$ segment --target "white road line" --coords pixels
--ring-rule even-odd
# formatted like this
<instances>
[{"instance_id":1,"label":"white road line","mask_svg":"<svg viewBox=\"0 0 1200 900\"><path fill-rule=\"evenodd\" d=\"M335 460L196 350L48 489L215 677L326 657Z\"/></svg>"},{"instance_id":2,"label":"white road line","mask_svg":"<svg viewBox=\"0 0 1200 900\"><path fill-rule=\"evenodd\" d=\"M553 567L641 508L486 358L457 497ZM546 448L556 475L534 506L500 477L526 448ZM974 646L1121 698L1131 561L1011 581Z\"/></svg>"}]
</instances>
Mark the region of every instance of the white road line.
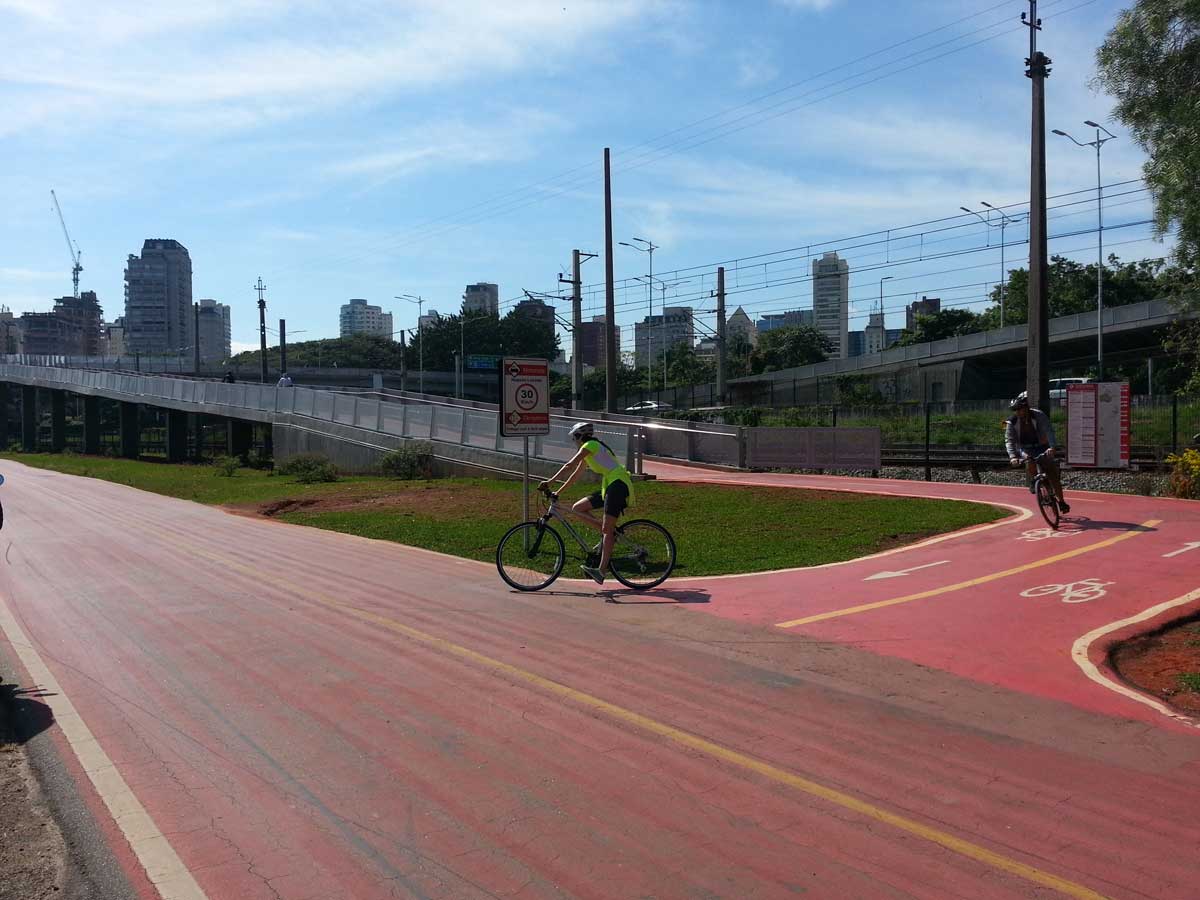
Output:
<instances>
[{"instance_id":1,"label":"white road line","mask_svg":"<svg viewBox=\"0 0 1200 900\"><path fill-rule=\"evenodd\" d=\"M1199 722L1132 688L1117 682L1105 675L1091 660L1089 654L1090 645L1099 638L1116 630L1154 618L1167 610L1200 600L1200 588L1175 599L1153 606L1134 616L1099 627L1077 639L1072 648L1072 658L1088 678L1106 688L1151 708L1190 727L1200 728Z\"/></svg>"},{"instance_id":2,"label":"white road line","mask_svg":"<svg viewBox=\"0 0 1200 900\"><path fill-rule=\"evenodd\" d=\"M4 598L0 595L0 629L15 649L22 663L35 683L50 695L38 698L52 710L55 723L62 732L87 775L163 900L207 900L205 894L125 781L81 717L8 608Z\"/></svg>"}]
</instances>

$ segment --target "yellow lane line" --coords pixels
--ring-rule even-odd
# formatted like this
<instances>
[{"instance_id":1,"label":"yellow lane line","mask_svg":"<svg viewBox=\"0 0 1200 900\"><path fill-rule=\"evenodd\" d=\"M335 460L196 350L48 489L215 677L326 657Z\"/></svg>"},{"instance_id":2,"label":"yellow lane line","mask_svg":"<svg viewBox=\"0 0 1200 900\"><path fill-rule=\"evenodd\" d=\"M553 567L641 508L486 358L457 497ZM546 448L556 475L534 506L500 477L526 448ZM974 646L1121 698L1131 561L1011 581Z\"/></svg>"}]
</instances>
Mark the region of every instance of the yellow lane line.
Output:
<instances>
[{"instance_id":1,"label":"yellow lane line","mask_svg":"<svg viewBox=\"0 0 1200 900\"><path fill-rule=\"evenodd\" d=\"M766 762L547 678L414 628L389 617L350 605L283 578L273 577L272 583L325 606L386 629L432 648L605 715L690 749L923 839L978 862L1079 900L1105 900L1104 896L1084 886L995 852L941 830L888 811L878 806L797 775ZM237 570L259 583L262 579L261 571L216 554L167 538L187 553L206 557L228 569Z\"/></svg>"},{"instance_id":2,"label":"yellow lane line","mask_svg":"<svg viewBox=\"0 0 1200 900\"><path fill-rule=\"evenodd\" d=\"M953 592L987 583L1016 574L1042 567L1104 548L1144 533L1143 529L1149 529L1160 524L1162 520L1152 519L1142 523L1138 528L1092 544L1039 560L965 581L901 597L830 611L780 623L776 627L789 628L915 601Z\"/></svg>"}]
</instances>

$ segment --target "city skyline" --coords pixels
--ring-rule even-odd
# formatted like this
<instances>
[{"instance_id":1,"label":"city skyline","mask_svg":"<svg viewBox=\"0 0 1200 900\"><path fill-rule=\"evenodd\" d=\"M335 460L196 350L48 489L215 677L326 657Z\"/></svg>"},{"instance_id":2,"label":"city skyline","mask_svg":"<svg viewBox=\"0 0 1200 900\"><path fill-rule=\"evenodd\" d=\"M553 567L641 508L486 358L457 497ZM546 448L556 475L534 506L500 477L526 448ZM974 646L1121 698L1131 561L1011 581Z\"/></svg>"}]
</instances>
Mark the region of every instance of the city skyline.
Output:
<instances>
[{"instance_id":1,"label":"city skyline","mask_svg":"<svg viewBox=\"0 0 1200 900\"><path fill-rule=\"evenodd\" d=\"M796 246L821 251L820 242L954 214L960 205L1021 203L1027 193L1027 84L1021 63L1027 37L1010 9L979 16L968 9L943 32L872 60L885 66L942 38L964 47L973 28L987 41L931 67L921 65L835 97L826 70L924 31L916 10L880 3L770 3L750 22L731 4L579 3L570 12L531 3L519 25L474 3L455 25L511 51L511 57L461 65L461 40L450 41L440 9L383 17L382 34L371 34L347 17L328 50L338 77L299 65L270 78L252 62L263 49L258 34L233 7L213 10L194 23L206 46L205 57L142 50L148 34L172 47L171 17L119 3L67 17L56 6L41 18L11 10L11 78L0 97L13 101L5 158L13 222L0 225L0 301L15 309L46 312L70 288L70 263L47 193L56 187L72 237L83 250L82 288L95 291L111 317L120 307L123 254L147 234L170 234L191 250L198 293L231 305L234 348L257 346L256 277L265 277L269 314L316 338L336 333L324 306L330 296L358 296L386 306L394 294L421 294L434 309L455 310L461 285L484 277L509 287L498 300L505 312L525 289L553 291L573 248L603 251L599 197L599 150L613 146L615 240L653 239L655 276ZM1094 51L1121 5L1104 1L1072 14L1048 11L1043 41L1056 63L1047 93L1048 127L1073 127L1086 118L1109 122L1110 100L1088 88ZM898 269L886 315L891 325L914 293L943 293L947 304L982 304L997 252L970 258L981 270L954 278L928 265ZM362 72L349 49L355 39L389 52L423 39L447 50L444 58ZM283 61L289 49L323 45L317 5L305 15L260 14L280 35L267 48ZM1095 186L1090 161L1066 142L1049 144L1051 194ZM750 114L752 127L710 135L701 128L669 156L646 158L641 142L715 114L717 124ZM68 76L74 99L36 74L60 56L62 31L79 34L80 76ZM1119 139L1105 149L1105 183L1135 178L1143 156L1118 126ZM864 279L850 281L850 328L865 326L872 293L867 261L844 252ZM1131 257L1165 254L1146 228L1114 234L1116 251ZM739 299L753 320L801 304L766 289ZM614 259L618 281L646 274L646 256L619 247ZM1145 195L1114 200L1114 223L1148 217ZM933 98L923 88L930 72L949 64L957 77ZM616 318L630 344L635 320L632 283ZM1060 222L1063 231L1079 231L1095 214L1085 203ZM45 116L59 101L81 114L69 130ZM776 91L794 105L771 119L761 98ZM1086 260L1092 251L1083 237L1051 247ZM631 91L622 70L634 59L644 91ZM395 308L397 327L415 327L417 310ZM128 126L130 145L110 142L113 122ZM582 92L598 100L584 117L572 101ZM585 296L584 317L600 312L594 290ZM564 41L548 52L541 37L551 28ZM583 268L589 284L602 272L602 259ZM147 87L145 72L162 74L163 85ZM547 71L562 85L545 92ZM212 55L228 64L213 76ZM823 129L803 127L815 115ZM1021 264L1021 244L1008 261Z\"/></svg>"}]
</instances>

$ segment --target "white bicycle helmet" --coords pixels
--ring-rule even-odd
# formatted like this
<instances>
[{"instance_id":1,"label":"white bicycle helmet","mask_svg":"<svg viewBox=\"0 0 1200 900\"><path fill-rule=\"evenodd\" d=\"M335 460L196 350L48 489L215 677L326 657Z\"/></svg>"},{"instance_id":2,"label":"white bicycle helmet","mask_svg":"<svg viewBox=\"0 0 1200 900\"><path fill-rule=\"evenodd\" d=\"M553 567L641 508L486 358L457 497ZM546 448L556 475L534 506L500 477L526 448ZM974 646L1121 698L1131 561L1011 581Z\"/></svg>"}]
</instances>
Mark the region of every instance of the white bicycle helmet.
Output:
<instances>
[{"instance_id":1,"label":"white bicycle helmet","mask_svg":"<svg viewBox=\"0 0 1200 900\"><path fill-rule=\"evenodd\" d=\"M593 437L594 432L593 424L587 422L580 422L573 425L569 432L571 438L578 440L582 440Z\"/></svg>"}]
</instances>

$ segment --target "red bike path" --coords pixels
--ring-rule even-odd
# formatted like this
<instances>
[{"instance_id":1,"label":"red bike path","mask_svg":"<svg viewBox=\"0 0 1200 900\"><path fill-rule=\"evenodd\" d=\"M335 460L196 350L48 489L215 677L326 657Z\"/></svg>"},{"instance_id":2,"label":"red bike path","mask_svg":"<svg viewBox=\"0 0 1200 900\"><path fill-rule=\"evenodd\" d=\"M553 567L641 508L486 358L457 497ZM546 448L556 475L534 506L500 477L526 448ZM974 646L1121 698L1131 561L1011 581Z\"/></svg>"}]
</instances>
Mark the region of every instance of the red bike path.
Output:
<instances>
[{"instance_id":1,"label":"red bike path","mask_svg":"<svg viewBox=\"0 0 1200 900\"><path fill-rule=\"evenodd\" d=\"M1032 518L847 565L741 578L671 582L661 591L607 605L579 581L532 597L507 591L491 567L387 543L248 518L108 483L8 465L0 588L0 667L52 710L56 725L47 731L138 896L174 898L434 898L1119 897L1194 898L1199 869L1200 732L1087 679L1069 655L1080 634L1196 587L1196 560L1162 555L1197 534L1192 505L1098 495L1076 505L1088 534L1029 542L1015 536L1040 524ZM1028 506L1018 491L782 477L777 483L975 497ZM1013 590L1085 577L1113 581L1104 596L1073 605ZM779 624L990 576L977 587L788 627ZM994 573L1119 537L1119 541L1009 577ZM949 558L950 562L882 581L862 582L870 570L899 569ZM660 477L729 478L726 474L661 469Z\"/></svg>"},{"instance_id":2,"label":"red bike path","mask_svg":"<svg viewBox=\"0 0 1200 900\"><path fill-rule=\"evenodd\" d=\"M1027 489L1020 488L815 476L730 473L659 464L650 468L660 479L872 492L989 502L1022 510L1011 519L883 555L826 567L703 581L711 596L706 612L906 659L980 681L1070 703L1090 710L1162 724L1172 721L1159 704L1139 702L1113 689L1121 685L1105 664L1108 648L1119 639L1200 610L1200 505L1192 501L1087 492L1067 492L1071 509L1056 532L1047 527ZM1161 606L1153 617L1085 639L1097 631ZM908 574L870 580L870 576L905 570ZM1181 727L1195 729L1196 723L1179 717Z\"/></svg>"}]
</instances>

